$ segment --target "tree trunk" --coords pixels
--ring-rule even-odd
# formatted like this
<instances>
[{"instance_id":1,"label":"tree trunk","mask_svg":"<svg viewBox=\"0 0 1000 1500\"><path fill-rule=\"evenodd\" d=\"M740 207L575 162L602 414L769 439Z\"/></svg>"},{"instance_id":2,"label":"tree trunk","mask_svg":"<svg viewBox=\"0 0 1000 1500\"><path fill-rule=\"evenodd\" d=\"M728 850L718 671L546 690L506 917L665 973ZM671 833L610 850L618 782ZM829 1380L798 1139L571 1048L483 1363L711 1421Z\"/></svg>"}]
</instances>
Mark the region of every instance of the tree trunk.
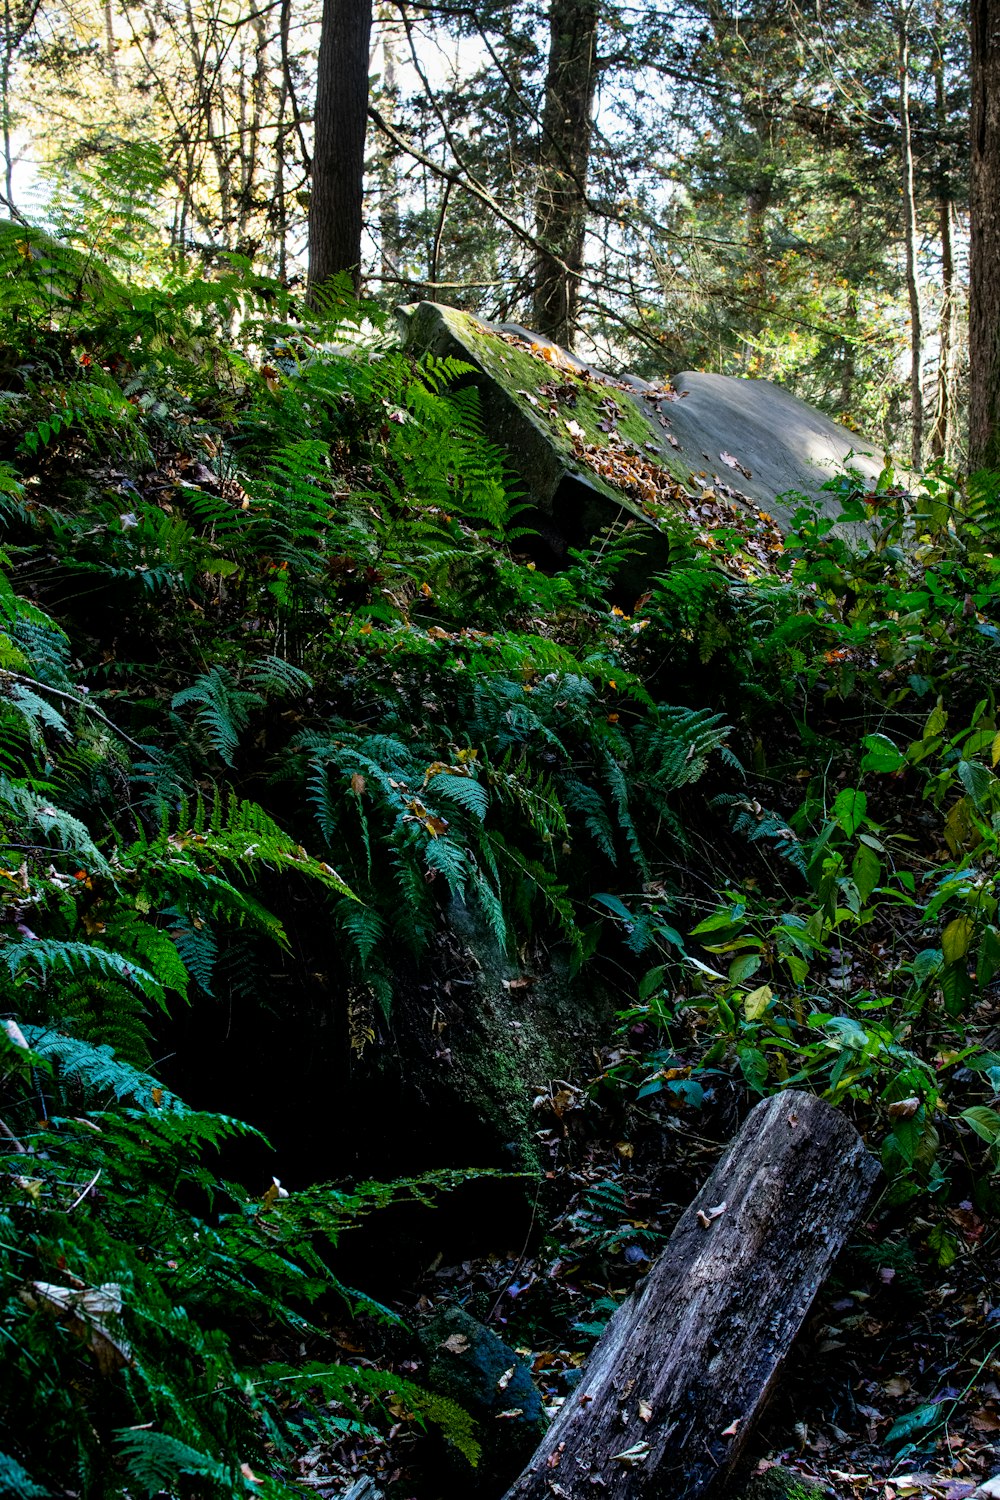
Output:
<instances>
[{"instance_id":1,"label":"tree trunk","mask_svg":"<svg viewBox=\"0 0 1000 1500\"><path fill-rule=\"evenodd\" d=\"M536 256L534 271L533 326L539 333L566 347L572 347L578 308L587 220L586 187L592 136L592 116L597 78L597 47L599 0L550 0L550 46L543 113L536 209L536 237L546 248Z\"/></svg>"},{"instance_id":2,"label":"tree trunk","mask_svg":"<svg viewBox=\"0 0 1000 1500\"><path fill-rule=\"evenodd\" d=\"M378 211L381 273L384 286L398 280L400 273L401 228L399 158L397 149L389 141L382 141L378 157L379 207ZM399 90L397 68L400 27L394 24L390 6L383 5L380 12L382 55L382 113L394 125Z\"/></svg>"},{"instance_id":3,"label":"tree trunk","mask_svg":"<svg viewBox=\"0 0 1000 1500\"><path fill-rule=\"evenodd\" d=\"M504 1500L591 1500L636 1500L637 1496L697 1500L721 1485L730 1474L818 1288L865 1205L879 1168L846 1118L824 1102L800 1092L785 1092L757 1105L692 1205L687 1209L641 1290L619 1308L584 1368L583 1380L567 1400L528 1466Z\"/></svg>"},{"instance_id":4,"label":"tree trunk","mask_svg":"<svg viewBox=\"0 0 1000 1500\"><path fill-rule=\"evenodd\" d=\"M936 405L933 429L931 435L931 453L936 458L948 458L951 446L953 389L954 258L951 219L951 202L943 196L938 203L942 269L942 298L939 322L939 350Z\"/></svg>"},{"instance_id":5,"label":"tree trunk","mask_svg":"<svg viewBox=\"0 0 1000 1500\"><path fill-rule=\"evenodd\" d=\"M918 248L917 214L910 100L910 38L911 4L901 6L898 14L899 46L901 155L903 186L906 280L910 316L911 348L910 396L911 408L911 464L916 471L922 467L923 441L923 404L922 381L923 337L917 268Z\"/></svg>"},{"instance_id":6,"label":"tree trunk","mask_svg":"<svg viewBox=\"0 0 1000 1500\"><path fill-rule=\"evenodd\" d=\"M969 465L971 472L983 467L1000 470L1000 192L1000 0L971 0L972 82L972 157L970 227L970 380Z\"/></svg>"},{"instance_id":7,"label":"tree trunk","mask_svg":"<svg viewBox=\"0 0 1000 1500\"><path fill-rule=\"evenodd\" d=\"M359 285L363 223L363 185L368 96L370 34L372 27L372 0L324 0L321 36L318 60L309 232L309 291L312 296L332 275L347 271Z\"/></svg>"},{"instance_id":8,"label":"tree trunk","mask_svg":"<svg viewBox=\"0 0 1000 1500\"><path fill-rule=\"evenodd\" d=\"M942 293L939 317L939 349L934 420L930 440L931 455L935 458L948 459L952 445L954 312L954 258L952 224L952 185L942 143L947 139L948 117L945 72L945 49L944 0L935 0L934 48L933 59L935 114L939 150L937 207L941 258Z\"/></svg>"}]
</instances>

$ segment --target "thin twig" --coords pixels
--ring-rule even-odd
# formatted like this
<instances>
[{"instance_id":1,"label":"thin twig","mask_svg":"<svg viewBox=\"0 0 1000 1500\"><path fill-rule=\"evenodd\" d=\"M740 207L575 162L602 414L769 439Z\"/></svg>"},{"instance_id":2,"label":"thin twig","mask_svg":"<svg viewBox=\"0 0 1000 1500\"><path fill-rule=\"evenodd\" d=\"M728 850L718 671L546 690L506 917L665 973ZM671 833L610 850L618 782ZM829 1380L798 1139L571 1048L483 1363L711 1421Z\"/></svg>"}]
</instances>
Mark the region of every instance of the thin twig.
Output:
<instances>
[{"instance_id":1,"label":"thin twig","mask_svg":"<svg viewBox=\"0 0 1000 1500\"><path fill-rule=\"evenodd\" d=\"M98 1168L97 1172L80 1193L68 1209L66 1213L72 1213L76 1207L80 1204L94 1186L101 1175L103 1168Z\"/></svg>"}]
</instances>

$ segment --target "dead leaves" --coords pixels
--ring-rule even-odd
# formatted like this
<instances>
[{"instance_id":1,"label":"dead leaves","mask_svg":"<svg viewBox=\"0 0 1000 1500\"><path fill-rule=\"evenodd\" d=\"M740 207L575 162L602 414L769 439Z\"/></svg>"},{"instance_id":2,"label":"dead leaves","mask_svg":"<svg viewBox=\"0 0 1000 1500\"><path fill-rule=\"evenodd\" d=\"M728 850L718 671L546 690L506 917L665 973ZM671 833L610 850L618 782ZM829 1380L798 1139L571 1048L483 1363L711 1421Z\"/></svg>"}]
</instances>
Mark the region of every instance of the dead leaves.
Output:
<instances>
[{"instance_id":1,"label":"dead leaves","mask_svg":"<svg viewBox=\"0 0 1000 1500\"><path fill-rule=\"evenodd\" d=\"M720 459L729 467L740 472L747 480L752 480L752 472L736 457L727 451L723 449L719 455Z\"/></svg>"},{"instance_id":2,"label":"dead leaves","mask_svg":"<svg viewBox=\"0 0 1000 1500\"><path fill-rule=\"evenodd\" d=\"M131 1348L120 1332L123 1303L121 1287L113 1283L104 1283L95 1287L82 1286L70 1288L38 1280L30 1282L21 1297L29 1306L46 1305L58 1318L66 1320L72 1331L86 1340L102 1373L110 1374L121 1365L130 1362L132 1355Z\"/></svg>"},{"instance_id":3,"label":"dead leaves","mask_svg":"<svg viewBox=\"0 0 1000 1500\"><path fill-rule=\"evenodd\" d=\"M724 1200L721 1204L711 1207L706 1210L697 1210L696 1216L699 1223L703 1229L708 1229L715 1220L719 1218L726 1212L727 1205Z\"/></svg>"},{"instance_id":4,"label":"dead leaves","mask_svg":"<svg viewBox=\"0 0 1000 1500\"><path fill-rule=\"evenodd\" d=\"M459 1356L467 1352L470 1346L470 1341L464 1334L457 1332L450 1335L441 1342L439 1347Z\"/></svg>"}]
</instances>

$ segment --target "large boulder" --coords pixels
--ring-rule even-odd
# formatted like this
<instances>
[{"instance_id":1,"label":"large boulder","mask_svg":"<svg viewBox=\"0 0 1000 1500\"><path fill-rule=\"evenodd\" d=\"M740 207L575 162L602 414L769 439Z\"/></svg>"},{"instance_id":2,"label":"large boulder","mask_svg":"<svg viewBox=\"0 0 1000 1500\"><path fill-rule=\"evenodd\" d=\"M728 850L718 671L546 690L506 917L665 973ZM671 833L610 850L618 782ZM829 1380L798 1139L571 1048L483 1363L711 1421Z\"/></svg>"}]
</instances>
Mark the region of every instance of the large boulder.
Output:
<instances>
[{"instance_id":1,"label":"large boulder","mask_svg":"<svg viewBox=\"0 0 1000 1500\"><path fill-rule=\"evenodd\" d=\"M399 310L410 349L463 360L476 370L486 431L505 452L539 515L541 532L555 554L587 543L604 527L627 520L637 523L641 570L646 576L668 562L670 521L684 519L703 529L732 523L755 537L758 550L772 549L804 500L835 516L839 501L823 485L849 465L870 485L883 467L884 455L877 447L770 382L686 371L659 387L633 376L612 377L516 324L490 324L451 307L424 301Z\"/></svg>"}]
</instances>

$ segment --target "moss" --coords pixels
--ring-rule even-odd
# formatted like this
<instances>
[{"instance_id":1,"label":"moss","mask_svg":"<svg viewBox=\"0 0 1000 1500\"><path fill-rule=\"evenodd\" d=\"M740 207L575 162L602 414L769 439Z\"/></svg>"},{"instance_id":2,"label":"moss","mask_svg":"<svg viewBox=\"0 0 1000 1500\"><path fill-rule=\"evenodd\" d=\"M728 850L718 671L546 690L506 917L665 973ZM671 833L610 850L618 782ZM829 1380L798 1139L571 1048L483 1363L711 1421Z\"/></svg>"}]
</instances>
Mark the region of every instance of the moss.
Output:
<instances>
[{"instance_id":1,"label":"moss","mask_svg":"<svg viewBox=\"0 0 1000 1500\"><path fill-rule=\"evenodd\" d=\"M452 923L474 953L479 967L478 992L462 1026L452 1030L453 1084L506 1147L518 1168L536 1172L540 1166L536 1134L540 1122L532 1107L535 1099L551 1080L573 1072L595 1036L602 1034L614 1014L610 997L580 974L572 974L568 962L553 954L543 975L527 987L518 986L519 975L467 910L453 906Z\"/></svg>"},{"instance_id":2,"label":"moss","mask_svg":"<svg viewBox=\"0 0 1000 1500\"><path fill-rule=\"evenodd\" d=\"M791 1473L780 1466L776 1465L755 1476L727 1494L727 1500L822 1500L827 1492L820 1486Z\"/></svg>"},{"instance_id":3,"label":"moss","mask_svg":"<svg viewBox=\"0 0 1000 1500\"><path fill-rule=\"evenodd\" d=\"M444 1309L424 1329L420 1336L428 1357L426 1381L430 1388L458 1404L475 1419L482 1450L476 1489L500 1493L534 1452L545 1428L543 1408L527 1364L491 1330L457 1306Z\"/></svg>"},{"instance_id":4,"label":"moss","mask_svg":"<svg viewBox=\"0 0 1000 1500\"><path fill-rule=\"evenodd\" d=\"M610 435L600 427L605 415L600 405L609 395L620 409L615 428L622 438L639 446L648 460L685 483L689 477L689 467L667 460L662 453L650 454L647 445L658 440L655 430L631 392L581 376L563 363L557 364L510 343L469 314L450 309L443 315L454 334L472 352L488 376L507 391L527 417L539 426L569 466L586 473L593 483L618 500L624 500L615 487L583 467L575 453L567 422L573 421L583 430L585 442L608 448ZM551 398L537 396L538 390L553 381L574 391L574 397L558 399L559 417L550 415ZM537 407L525 399L525 393L541 402Z\"/></svg>"}]
</instances>

